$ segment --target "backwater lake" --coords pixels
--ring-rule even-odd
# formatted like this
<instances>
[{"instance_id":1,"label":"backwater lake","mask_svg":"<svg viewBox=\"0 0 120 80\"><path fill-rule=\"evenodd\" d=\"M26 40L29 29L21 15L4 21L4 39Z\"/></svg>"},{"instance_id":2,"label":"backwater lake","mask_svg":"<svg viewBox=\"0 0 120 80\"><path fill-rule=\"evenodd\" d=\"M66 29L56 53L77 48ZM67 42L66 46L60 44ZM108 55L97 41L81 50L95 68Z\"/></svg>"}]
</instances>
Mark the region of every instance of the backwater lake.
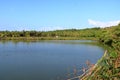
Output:
<instances>
[{"instance_id":1,"label":"backwater lake","mask_svg":"<svg viewBox=\"0 0 120 80\"><path fill-rule=\"evenodd\" d=\"M84 40L45 40L41 41L31 41L27 42L19 41L0 41L0 80L65 80L71 77L73 77L73 75L68 75L74 73L74 71L75 69L79 71L80 70L84 67L82 66L86 66L86 61L88 60L92 63L94 64L101 58L104 53L105 49L102 47L98 45L96 41ZM79 75L83 73L84 72L79 72Z\"/></svg>"}]
</instances>

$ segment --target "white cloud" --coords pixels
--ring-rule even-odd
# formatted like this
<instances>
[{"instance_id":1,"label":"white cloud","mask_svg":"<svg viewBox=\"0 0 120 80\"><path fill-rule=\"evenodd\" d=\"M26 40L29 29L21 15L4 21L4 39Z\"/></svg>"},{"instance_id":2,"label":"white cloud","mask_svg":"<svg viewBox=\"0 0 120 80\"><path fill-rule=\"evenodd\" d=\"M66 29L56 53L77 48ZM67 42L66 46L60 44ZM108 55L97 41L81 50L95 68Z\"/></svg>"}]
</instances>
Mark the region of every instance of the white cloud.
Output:
<instances>
[{"instance_id":1,"label":"white cloud","mask_svg":"<svg viewBox=\"0 0 120 80\"><path fill-rule=\"evenodd\" d=\"M106 27L115 26L119 24L120 22L120 20L107 22L96 21L94 20L88 19L88 23L91 25L95 26L96 27Z\"/></svg>"}]
</instances>

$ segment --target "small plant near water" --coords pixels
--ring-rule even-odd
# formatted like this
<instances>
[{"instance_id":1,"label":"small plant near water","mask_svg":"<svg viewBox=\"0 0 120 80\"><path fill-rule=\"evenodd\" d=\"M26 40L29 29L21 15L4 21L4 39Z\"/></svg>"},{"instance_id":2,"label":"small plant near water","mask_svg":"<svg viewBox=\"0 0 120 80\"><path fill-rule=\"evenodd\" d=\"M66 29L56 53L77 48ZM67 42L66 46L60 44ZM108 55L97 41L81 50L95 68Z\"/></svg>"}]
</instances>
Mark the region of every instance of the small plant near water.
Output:
<instances>
[{"instance_id":1,"label":"small plant near water","mask_svg":"<svg viewBox=\"0 0 120 80\"><path fill-rule=\"evenodd\" d=\"M91 72L91 73L88 72L87 74L83 76L80 80L120 80L120 65L119 60L120 62L120 57L116 55L115 51L114 53L112 52L113 53L109 53L109 51L106 51L104 54L104 55L98 62L94 68Z\"/></svg>"},{"instance_id":2,"label":"small plant near water","mask_svg":"<svg viewBox=\"0 0 120 80\"><path fill-rule=\"evenodd\" d=\"M67 75L69 76L67 80L80 80L82 76L86 75L88 72L90 75L93 70L94 66L94 64L92 64L88 59L86 62L86 66L84 67L83 65L82 69L78 70L77 71L76 67L74 67L73 72L74 73L68 73ZM82 75L79 74L83 73L82 74Z\"/></svg>"}]
</instances>

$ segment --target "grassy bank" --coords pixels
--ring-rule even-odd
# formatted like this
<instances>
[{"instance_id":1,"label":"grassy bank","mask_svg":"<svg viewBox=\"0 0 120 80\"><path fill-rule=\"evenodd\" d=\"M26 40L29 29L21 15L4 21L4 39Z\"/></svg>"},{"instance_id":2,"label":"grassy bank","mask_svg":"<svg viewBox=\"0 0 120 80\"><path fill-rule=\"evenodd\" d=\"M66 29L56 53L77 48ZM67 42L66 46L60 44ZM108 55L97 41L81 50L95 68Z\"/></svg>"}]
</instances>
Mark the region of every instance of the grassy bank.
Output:
<instances>
[{"instance_id":1,"label":"grassy bank","mask_svg":"<svg viewBox=\"0 0 120 80\"><path fill-rule=\"evenodd\" d=\"M96 66L91 67L87 73L83 76L82 76L81 80L120 80L120 25L116 26L115 26L108 28L106 28L102 29L102 33L103 32L100 37L99 40L102 44L110 46L109 47L109 49L107 49L103 56L95 65Z\"/></svg>"},{"instance_id":2,"label":"grassy bank","mask_svg":"<svg viewBox=\"0 0 120 80\"><path fill-rule=\"evenodd\" d=\"M56 37L58 38L54 37L3 37L5 38L1 38L0 40L30 40L28 41L33 40L37 40L35 41L40 40L99 40L93 37Z\"/></svg>"}]
</instances>

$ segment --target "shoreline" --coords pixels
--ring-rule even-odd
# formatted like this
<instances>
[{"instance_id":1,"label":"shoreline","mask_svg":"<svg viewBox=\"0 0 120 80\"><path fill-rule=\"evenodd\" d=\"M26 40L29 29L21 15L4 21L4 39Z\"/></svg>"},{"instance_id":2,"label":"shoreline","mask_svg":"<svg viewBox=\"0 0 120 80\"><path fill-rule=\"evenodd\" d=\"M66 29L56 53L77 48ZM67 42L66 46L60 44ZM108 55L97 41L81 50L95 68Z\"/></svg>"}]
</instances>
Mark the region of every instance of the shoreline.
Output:
<instances>
[{"instance_id":1,"label":"shoreline","mask_svg":"<svg viewBox=\"0 0 120 80\"><path fill-rule=\"evenodd\" d=\"M0 40L99 40L97 38L91 37L57 37L59 38L53 37L2 37L4 38L0 38Z\"/></svg>"}]
</instances>

